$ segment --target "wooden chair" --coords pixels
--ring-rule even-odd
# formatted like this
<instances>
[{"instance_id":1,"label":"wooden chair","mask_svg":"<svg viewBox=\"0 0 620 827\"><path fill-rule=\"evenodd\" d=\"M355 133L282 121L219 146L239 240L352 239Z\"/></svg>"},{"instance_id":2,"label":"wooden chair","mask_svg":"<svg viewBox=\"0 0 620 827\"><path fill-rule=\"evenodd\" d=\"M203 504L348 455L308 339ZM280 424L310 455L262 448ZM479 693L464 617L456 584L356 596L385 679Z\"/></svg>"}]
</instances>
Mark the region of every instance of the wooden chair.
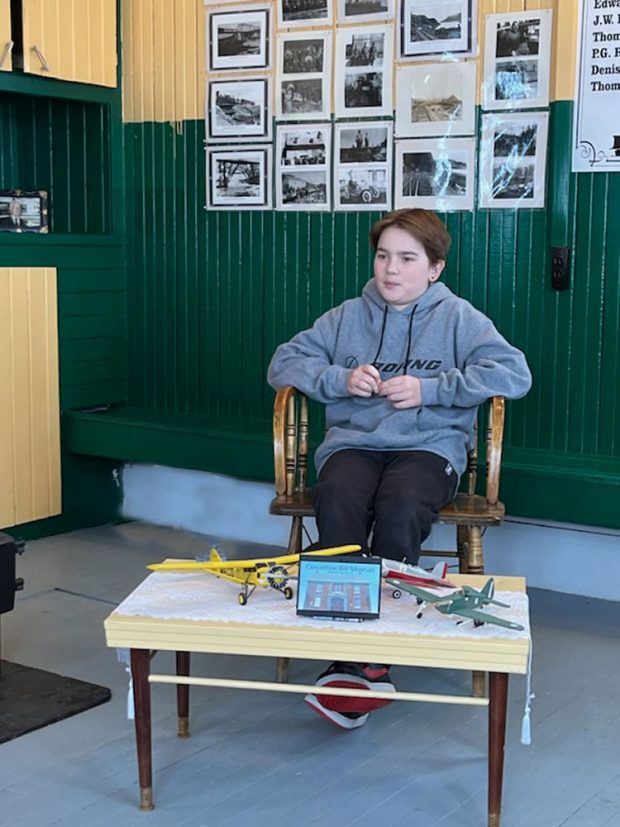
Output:
<instances>
[{"instance_id":1,"label":"wooden chair","mask_svg":"<svg viewBox=\"0 0 620 827\"><path fill-rule=\"evenodd\" d=\"M459 491L453 500L440 511L437 522L456 526L456 548L445 550L425 550L423 556L458 557L459 573L484 574L484 561L482 539L483 530L490 526L502 525L506 507L499 501L499 486L505 413L505 401L503 397L492 397L488 402L488 420L485 443L486 485L484 495L475 493L478 469L478 426L474 431L464 479L464 491ZM303 518L314 516L311 488L307 484L309 433L308 399L291 385L278 391L274 404L273 429L276 497L270 503L270 513L291 518L291 527L288 543L288 553L301 552L303 544ZM485 693L485 673L473 672L473 696L482 697ZM288 658L277 658L276 679L285 683L288 673Z\"/></svg>"},{"instance_id":2,"label":"wooden chair","mask_svg":"<svg viewBox=\"0 0 620 827\"><path fill-rule=\"evenodd\" d=\"M483 530L490 526L500 526L505 514L505 507L499 500L499 486L505 411L504 397L492 397L488 403L488 420L485 443L486 482L484 494L475 494L478 470L478 437L477 428L473 435L473 446L468 455L468 463L464 478L464 490L458 493L452 502L442 508L437 521L444 524L455 525L456 541L454 549L425 551L424 556L458 557L459 573L484 574L484 561L482 541ZM277 392L274 409L273 428L276 495L270 505L270 514L289 517L291 522L288 546L289 554L301 551L303 544L303 519L314 516L311 488L307 484L309 441L308 399L290 385Z\"/></svg>"}]
</instances>

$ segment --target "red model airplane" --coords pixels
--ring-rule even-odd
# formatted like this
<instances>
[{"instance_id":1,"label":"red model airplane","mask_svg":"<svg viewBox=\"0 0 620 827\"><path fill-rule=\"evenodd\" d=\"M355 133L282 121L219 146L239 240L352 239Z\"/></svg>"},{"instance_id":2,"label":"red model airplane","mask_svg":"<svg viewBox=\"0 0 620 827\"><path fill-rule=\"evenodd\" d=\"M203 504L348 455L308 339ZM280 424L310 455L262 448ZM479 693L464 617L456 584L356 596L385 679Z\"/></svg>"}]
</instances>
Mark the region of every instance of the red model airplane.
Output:
<instances>
[{"instance_id":1,"label":"red model airplane","mask_svg":"<svg viewBox=\"0 0 620 827\"><path fill-rule=\"evenodd\" d=\"M430 571L418 566L411 565L406 563L390 560L383 558L382 563L382 576L386 579L396 579L408 584L426 587L433 587L437 586L449 588L457 588L456 584L446 579L448 566L446 562L440 562ZM394 597L400 597L400 592L395 592Z\"/></svg>"}]
</instances>

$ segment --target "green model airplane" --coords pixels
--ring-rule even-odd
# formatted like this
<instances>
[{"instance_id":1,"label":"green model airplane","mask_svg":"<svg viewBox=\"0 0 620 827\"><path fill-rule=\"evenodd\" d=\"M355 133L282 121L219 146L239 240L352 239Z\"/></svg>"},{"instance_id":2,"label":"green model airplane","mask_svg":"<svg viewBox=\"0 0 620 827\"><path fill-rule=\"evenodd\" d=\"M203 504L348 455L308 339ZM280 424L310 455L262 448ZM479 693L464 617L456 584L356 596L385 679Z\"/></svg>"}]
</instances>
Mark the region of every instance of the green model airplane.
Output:
<instances>
[{"instance_id":1,"label":"green model airplane","mask_svg":"<svg viewBox=\"0 0 620 827\"><path fill-rule=\"evenodd\" d=\"M489 578L481 591L469 586L464 586L460 589L447 595L440 595L398 579L387 577L386 582L395 587L394 597L400 590L409 593L415 597L420 608L415 617L422 618L424 604L433 604L438 611L446 615L459 615L465 620L473 620L474 626L478 627L486 623L493 624L520 631L524 629L522 625L481 611L482 607L490 604L508 608L509 605L494 599L495 584L493 578Z\"/></svg>"}]
</instances>

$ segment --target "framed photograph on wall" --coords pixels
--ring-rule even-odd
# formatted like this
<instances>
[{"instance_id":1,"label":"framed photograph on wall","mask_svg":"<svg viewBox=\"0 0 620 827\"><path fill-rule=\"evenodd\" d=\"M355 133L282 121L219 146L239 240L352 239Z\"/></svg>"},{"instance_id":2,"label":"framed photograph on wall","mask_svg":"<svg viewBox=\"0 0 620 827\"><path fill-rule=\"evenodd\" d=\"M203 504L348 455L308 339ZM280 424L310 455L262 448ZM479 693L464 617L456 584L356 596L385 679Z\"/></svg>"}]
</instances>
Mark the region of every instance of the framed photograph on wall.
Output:
<instances>
[{"instance_id":1,"label":"framed photograph on wall","mask_svg":"<svg viewBox=\"0 0 620 827\"><path fill-rule=\"evenodd\" d=\"M207 209L251 210L269 210L272 206L272 147L268 145L245 146L215 147L207 149Z\"/></svg>"},{"instance_id":2,"label":"framed photograph on wall","mask_svg":"<svg viewBox=\"0 0 620 827\"><path fill-rule=\"evenodd\" d=\"M276 209L306 211L327 210L331 209L331 124L327 122L300 126L281 125L277 127L275 170Z\"/></svg>"},{"instance_id":3,"label":"framed photograph on wall","mask_svg":"<svg viewBox=\"0 0 620 827\"><path fill-rule=\"evenodd\" d=\"M320 26L328 26L332 25L333 13L332 0L277 0L278 14L278 28Z\"/></svg>"},{"instance_id":4,"label":"framed photograph on wall","mask_svg":"<svg viewBox=\"0 0 620 827\"><path fill-rule=\"evenodd\" d=\"M379 21L394 18L394 0L337 0L337 19L338 23L353 23Z\"/></svg>"},{"instance_id":5,"label":"framed photograph on wall","mask_svg":"<svg viewBox=\"0 0 620 827\"><path fill-rule=\"evenodd\" d=\"M416 207L439 211L474 210L475 142L474 138L448 138L444 139L397 140L395 150L395 208Z\"/></svg>"},{"instance_id":6,"label":"framed photograph on wall","mask_svg":"<svg viewBox=\"0 0 620 827\"><path fill-rule=\"evenodd\" d=\"M489 15L486 20L483 88L483 109L490 110L521 109L548 106L549 100L550 56L552 11L547 9L505 14Z\"/></svg>"},{"instance_id":7,"label":"framed photograph on wall","mask_svg":"<svg viewBox=\"0 0 620 827\"><path fill-rule=\"evenodd\" d=\"M234 80L210 80L207 86L207 135L209 140L222 142L231 139L236 142L243 141L271 140L271 105L270 78L259 77Z\"/></svg>"},{"instance_id":8,"label":"framed photograph on wall","mask_svg":"<svg viewBox=\"0 0 620 827\"><path fill-rule=\"evenodd\" d=\"M475 52L476 45L475 40L477 21L477 0L400 0L399 26L400 30L400 54L402 58L414 58L426 55L451 53L462 54L471 54Z\"/></svg>"},{"instance_id":9,"label":"framed photograph on wall","mask_svg":"<svg viewBox=\"0 0 620 827\"><path fill-rule=\"evenodd\" d=\"M397 86L395 132L397 137L474 135L475 129L476 64L472 62L449 62L400 66L397 71Z\"/></svg>"},{"instance_id":10,"label":"framed photograph on wall","mask_svg":"<svg viewBox=\"0 0 620 827\"><path fill-rule=\"evenodd\" d=\"M210 71L238 70L264 68L270 68L270 7L254 7L248 6L227 9L219 8L207 11L208 66Z\"/></svg>"},{"instance_id":11,"label":"framed photograph on wall","mask_svg":"<svg viewBox=\"0 0 620 827\"><path fill-rule=\"evenodd\" d=\"M336 37L335 109L336 117L367 117L375 115L392 115L392 75L393 59L392 28L388 26L377 27L349 28L339 30Z\"/></svg>"},{"instance_id":12,"label":"framed photograph on wall","mask_svg":"<svg viewBox=\"0 0 620 827\"><path fill-rule=\"evenodd\" d=\"M18 190L0 190L0 231L19 233L48 233L48 204L47 191L27 191L16 189Z\"/></svg>"},{"instance_id":13,"label":"framed photograph on wall","mask_svg":"<svg viewBox=\"0 0 620 827\"><path fill-rule=\"evenodd\" d=\"M335 128L334 167L334 209L355 211L366 210L386 210L391 208L392 200L391 174L392 166L392 144L393 126L392 122L369 121L337 124Z\"/></svg>"},{"instance_id":14,"label":"framed photograph on wall","mask_svg":"<svg viewBox=\"0 0 620 827\"><path fill-rule=\"evenodd\" d=\"M289 119L300 120L310 119L319 120L331 117L331 32L313 32L300 34L290 33L278 35L277 79L276 84L276 117L283 120Z\"/></svg>"},{"instance_id":15,"label":"framed photograph on wall","mask_svg":"<svg viewBox=\"0 0 620 827\"><path fill-rule=\"evenodd\" d=\"M526 113L491 114L483 116L479 161L479 207L508 209L545 207L545 175L547 150L548 112Z\"/></svg>"}]
</instances>

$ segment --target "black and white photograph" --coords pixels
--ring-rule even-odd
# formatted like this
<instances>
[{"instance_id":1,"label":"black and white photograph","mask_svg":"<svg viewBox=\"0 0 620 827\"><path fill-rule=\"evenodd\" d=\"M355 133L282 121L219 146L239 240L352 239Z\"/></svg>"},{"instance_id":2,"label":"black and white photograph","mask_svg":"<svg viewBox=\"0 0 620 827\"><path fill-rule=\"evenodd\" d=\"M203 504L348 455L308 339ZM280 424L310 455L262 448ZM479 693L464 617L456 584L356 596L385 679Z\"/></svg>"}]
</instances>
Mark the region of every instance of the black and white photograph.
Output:
<instances>
[{"instance_id":1,"label":"black and white photograph","mask_svg":"<svg viewBox=\"0 0 620 827\"><path fill-rule=\"evenodd\" d=\"M329 117L331 108L330 88L331 68L331 33L327 32L297 33L278 35L278 47L276 101L276 115L280 120L293 119L298 120L311 119L315 120Z\"/></svg>"},{"instance_id":2,"label":"black and white photograph","mask_svg":"<svg viewBox=\"0 0 620 827\"><path fill-rule=\"evenodd\" d=\"M278 24L280 28L302 27L321 25L331 25L333 16L332 0L278 0Z\"/></svg>"},{"instance_id":3,"label":"black and white photograph","mask_svg":"<svg viewBox=\"0 0 620 827\"><path fill-rule=\"evenodd\" d=\"M400 11L400 36L401 57L405 58L433 54L455 53L460 54L471 54L474 50L474 37L476 26L476 16L477 0L401 0Z\"/></svg>"},{"instance_id":4,"label":"black and white photograph","mask_svg":"<svg viewBox=\"0 0 620 827\"><path fill-rule=\"evenodd\" d=\"M374 121L365 123L338 124L336 128L336 163L341 165L352 164L391 163L390 157L392 136L392 124Z\"/></svg>"},{"instance_id":5,"label":"black and white photograph","mask_svg":"<svg viewBox=\"0 0 620 827\"><path fill-rule=\"evenodd\" d=\"M340 210L356 210L389 209L392 203L391 192L392 148L393 126L391 122L369 121L335 125L334 157L334 208Z\"/></svg>"},{"instance_id":6,"label":"black and white photograph","mask_svg":"<svg viewBox=\"0 0 620 827\"><path fill-rule=\"evenodd\" d=\"M393 18L394 14L394 0L337 0L337 19L338 23L350 23L367 22L385 20Z\"/></svg>"},{"instance_id":7,"label":"black and white photograph","mask_svg":"<svg viewBox=\"0 0 620 827\"><path fill-rule=\"evenodd\" d=\"M489 15L486 20L483 88L483 108L489 110L520 109L546 106L549 102L549 86L552 10L517 12Z\"/></svg>"},{"instance_id":8,"label":"black and white photograph","mask_svg":"<svg viewBox=\"0 0 620 827\"><path fill-rule=\"evenodd\" d=\"M270 8L246 6L233 9L217 9L207 13L209 69L215 71L270 68Z\"/></svg>"},{"instance_id":9,"label":"black and white photograph","mask_svg":"<svg viewBox=\"0 0 620 827\"><path fill-rule=\"evenodd\" d=\"M338 31L336 43L336 57L335 90L336 97L335 110L337 117L366 117L374 115L390 115L392 111L392 30L390 26L379 27L351 28Z\"/></svg>"},{"instance_id":10,"label":"black and white photograph","mask_svg":"<svg viewBox=\"0 0 620 827\"><path fill-rule=\"evenodd\" d=\"M387 210L391 208L390 178L388 169L384 167L376 168L361 167L340 167L336 169L335 178L335 200L334 209L342 211Z\"/></svg>"},{"instance_id":11,"label":"black and white photograph","mask_svg":"<svg viewBox=\"0 0 620 827\"><path fill-rule=\"evenodd\" d=\"M48 233L48 200L46 191L0 190L0 232L29 233Z\"/></svg>"},{"instance_id":12,"label":"black and white photograph","mask_svg":"<svg viewBox=\"0 0 620 827\"><path fill-rule=\"evenodd\" d=\"M423 64L400 66L397 71L397 87L395 133L397 137L452 136L473 135L475 131L476 66L474 62L450 62L446 63Z\"/></svg>"},{"instance_id":13,"label":"black and white photograph","mask_svg":"<svg viewBox=\"0 0 620 827\"><path fill-rule=\"evenodd\" d=\"M514 101L514 108L519 107L522 101L538 97L538 60L511 61L500 61L496 64L495 83L495 101Z\"/></svg>"},{"instance_id":14,"label":"black and white photograph","mask_svg":"<svg viewBox=\"0 0 620 827\"><path fill-rule=\"evenodd\" d=\"M321 123L301 127L281 126L277 127L277 142L276 165L284 167L329 167L330 163L331 123Z\"/></svg>"},{"instance_id":15,"label":"black and white photograph","mask_svg":"<svg viewBox=\"0 0 620 827\"><path fill-rule=\"evenodd\" d=\"M330 54L330 35L326 33L313 33L307 34L288 34L279 36L279 53L278 70L283 75L320 74L328 71Z\"/></svg>"},{"instance_id":16,"label":"black and white photograph","mask_svg":"<svg viewBox=\"0 0 620 827\"><path fill-rule=\"evenodd\" d=\"M207 135L210 140L218 140L251 141L271 139L270 78L246 78L241 80L219 81L208 81L207 119L208 123Z\"/></svg>"},{"instance_id":17,"label":"black and white photograph","mask_svg":"<svg viewBox=\"0 0 620 827\"><path fill-rule=\"evenodd\" d=\"M298 126L280 125L277 130L275 168L276 198L276 208L280 209L304 211L327 210L331 209L331 188L330 184L331 156L331 124L327 122Z\"/></svg>"},{"instance_id":18,"label":"black and white photograph","mask_svg":"<svg viewBox=\"0 0 620 827\"><path fill-rule=\"evenodd\" d=\"M257 146L219 147L207 149L207 207L211 209L271 209L272 203L271 195L272 187L271 171L272 167L272 147L266 146Z\"/></svg>"},{"instance_id":19,"label":"black and white photograph","mask_svg":"<svg viewBox=\"0 0 620 827\"><path fill-rule=\"evenodd\" d=\"M326 98L324 78L320 77L312 78L295 78L281 79L279 84L277 106L277 117L283 120L287 119L298 120L309 119L313 120L328 116L328 102Z\"/></svg>"},{"instance_id":20,"label":"black and white photograph","mask_svg":"<svg viewBox=\"0 0 620 827\"><path fill-rule=\"evenodd\" d=\"M417 207L439 211L473 210L475 163L475 142L473 138L404 140L396 141L395 154L395 208Z\"/></svg>"},{"instance_id":21,"label":"black and white photograph","mask_svg":"<svg viewBox=\"0 0 620 827\"><path fill-rule=\"evenodd\" d=\"M276 201L277 209L296 211L330 210L329 169L307 169L297 168L288 170L281 169L277 171L276 192Z\"/></svg>"},{"instance_id":22,"label":"black and white photograph","mask_svg":"<svg viewBox=\"0 0 620 827\"><path fill-rule=\"evenodd\" d=\"M539 208L545 205L545 174L547 147L548 113L514 113L502 115L483 115L482 134L479 157L479 207L484 208Z\"/></svg>"}]
</instances>

